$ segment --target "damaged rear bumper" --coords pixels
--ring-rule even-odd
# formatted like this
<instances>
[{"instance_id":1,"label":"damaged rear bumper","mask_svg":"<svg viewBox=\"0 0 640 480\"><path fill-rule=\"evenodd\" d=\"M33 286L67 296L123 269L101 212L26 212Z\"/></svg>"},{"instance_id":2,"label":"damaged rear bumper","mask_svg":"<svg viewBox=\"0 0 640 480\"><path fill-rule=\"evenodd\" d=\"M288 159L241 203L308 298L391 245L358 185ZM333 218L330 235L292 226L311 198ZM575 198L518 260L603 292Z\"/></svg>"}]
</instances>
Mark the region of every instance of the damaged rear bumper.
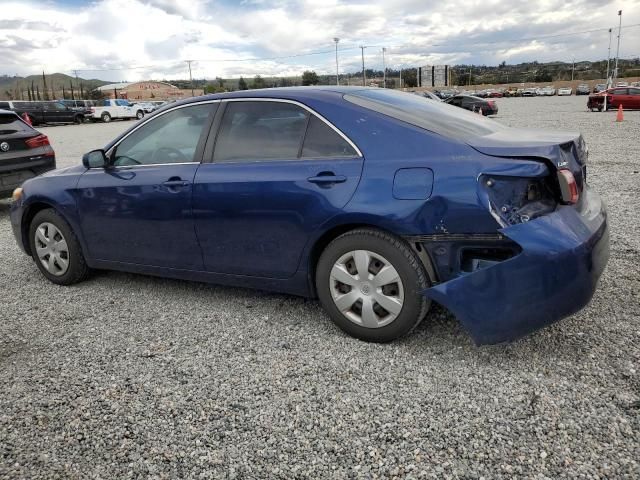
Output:
<instances>
[{"instance_id":1,"label":"damaged rear bumper","mask_svg":"<svg viewBox=\"0 0 640 480\"><path fill-rule=\"evenodd\" d=\"M448 308L470 333L477 344L493 344L514 340L576 312L589 303L609 257L609 237L606 210L599 196L585 185L579 207L565 206L548 215L502 229L501 233L518 244L523 251L509 259L459 276L424 291L424 295Z\"/></svg>"}]
</instances>

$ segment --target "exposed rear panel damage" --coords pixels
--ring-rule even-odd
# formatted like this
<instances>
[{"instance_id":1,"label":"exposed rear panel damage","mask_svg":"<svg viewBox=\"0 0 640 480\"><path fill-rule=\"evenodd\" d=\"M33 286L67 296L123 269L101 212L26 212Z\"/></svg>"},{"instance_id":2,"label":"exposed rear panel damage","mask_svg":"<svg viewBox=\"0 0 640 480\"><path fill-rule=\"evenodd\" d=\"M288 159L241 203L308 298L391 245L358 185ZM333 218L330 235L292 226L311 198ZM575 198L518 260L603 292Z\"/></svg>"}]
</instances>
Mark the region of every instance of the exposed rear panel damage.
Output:
<instances>
[{"instance_id":1,"label":"exposed rear panel damage","mask_svg":"<svg viewBox=\"0 0 640 480\"><path fill-rule=\"evenodd\" d=\"M579 206L560 206L554 213L501 229L500 233L513 241L523 250L508 260L481 264L472 272L461 272L459 276L424 291L426 296L448 308L470 333L477 344L493 344L513 340L576 312L589 303L609 255L609 240L606 211L599 197L586 186Z\"/></svg>"}]
</instances>

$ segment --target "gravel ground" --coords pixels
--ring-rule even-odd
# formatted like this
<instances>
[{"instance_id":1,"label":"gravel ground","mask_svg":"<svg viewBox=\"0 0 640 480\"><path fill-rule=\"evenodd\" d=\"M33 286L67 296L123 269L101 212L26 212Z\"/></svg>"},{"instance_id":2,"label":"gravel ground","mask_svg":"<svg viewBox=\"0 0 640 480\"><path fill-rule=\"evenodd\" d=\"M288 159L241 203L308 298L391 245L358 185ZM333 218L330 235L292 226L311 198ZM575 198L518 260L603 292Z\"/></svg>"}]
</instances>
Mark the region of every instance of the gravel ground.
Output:
<instances>
[{"instance_id":1,"label":"gravel ground","mask_svg":"<svg viewBox=\"0 0 640 480\"><path fill-rule=\"evenodd\" d=\"M586 97L499 99L499 121L512 125L583 131L591 151L589 181L607 200L612 228L611 259L591 306L574 316L510 345L477 348L451 315L439 307L411 336L387 345L366 344L348 337L332 325L317 303L296 297L118 273L99 273L76 287L59 287L45 281L30 259L20 254L11 235L7 203L0 203L0 385L0 478L376 478L380 477L423 478L640 478L640 306L638 262L640 242L640 112L625 112L625 123L615 124L615 113L590 113L585 110ZM52 139L62 166L79 162L81 152L101 146L132 122L41 128Z\"/></svg>"}]
</instances>

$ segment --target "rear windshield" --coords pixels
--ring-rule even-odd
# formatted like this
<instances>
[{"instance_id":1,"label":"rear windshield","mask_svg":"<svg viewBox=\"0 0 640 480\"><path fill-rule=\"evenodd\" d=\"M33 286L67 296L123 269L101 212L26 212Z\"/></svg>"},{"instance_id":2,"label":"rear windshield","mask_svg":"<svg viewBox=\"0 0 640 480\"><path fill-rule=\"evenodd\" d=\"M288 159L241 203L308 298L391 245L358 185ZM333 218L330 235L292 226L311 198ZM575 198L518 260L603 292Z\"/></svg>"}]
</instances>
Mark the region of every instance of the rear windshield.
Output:
<instances>
[{"instance_id":1,"label":"rear windshield","mask_svg":"<svg viewBox=\"0 0 640 480\"><path fill-rule=\"evenodd\" d=\"M466 110L441 102L436 102L413 94L380 89L364 89L352 94L344 94L345 100L363 107L444 136L464 141L471 136L484 136L507 128L497 122Z\"/></svg>"},{"instance_id":2,"label":"rear windshield","mask_svg":"<svg viewBox=\"0 0 640 480\"><path fill-rule=\"evenodd\" d=\"M8 135L20 132L26 132L33 130L27 124L22 121L14 114L0 113L0 135Z\"/></svg>"}]
</instances>

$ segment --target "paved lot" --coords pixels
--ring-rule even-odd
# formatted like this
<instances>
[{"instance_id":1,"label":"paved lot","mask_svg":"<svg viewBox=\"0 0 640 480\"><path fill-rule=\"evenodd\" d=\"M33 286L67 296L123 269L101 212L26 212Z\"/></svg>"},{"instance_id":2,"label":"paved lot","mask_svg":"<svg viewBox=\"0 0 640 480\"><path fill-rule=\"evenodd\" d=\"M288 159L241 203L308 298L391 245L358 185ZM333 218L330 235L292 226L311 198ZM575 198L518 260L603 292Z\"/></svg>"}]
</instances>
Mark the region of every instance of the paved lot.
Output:
<instances>
[{"instance_id":1,"label":"paved lot","mask_svg":"<svg viewBox=\"0 0 640 480\"><path fill-rule=\"evenodd\" d=\"M611 260L590 307L572 317L511 345L477 348L453 317L439 307L411 336L388 345L371 345L349 338L332 325L316 302L288 296L117 273L98 273L77 287L58 287L44 280L30 259L20 254L11 235L6 201L0 204L0 478L223 478L461 477L466 478L640 478L640 457L640 112L625 112L625 123L615 124L615 113L587 113L585 97L499 99L500 120L508 125L582 130L590 148L589 182L603 195L609 207L612 229ZM52 139L62 166L78 163L82 152L101 146L132 122L41 128Z\"/></svg>"}]
</instances>

